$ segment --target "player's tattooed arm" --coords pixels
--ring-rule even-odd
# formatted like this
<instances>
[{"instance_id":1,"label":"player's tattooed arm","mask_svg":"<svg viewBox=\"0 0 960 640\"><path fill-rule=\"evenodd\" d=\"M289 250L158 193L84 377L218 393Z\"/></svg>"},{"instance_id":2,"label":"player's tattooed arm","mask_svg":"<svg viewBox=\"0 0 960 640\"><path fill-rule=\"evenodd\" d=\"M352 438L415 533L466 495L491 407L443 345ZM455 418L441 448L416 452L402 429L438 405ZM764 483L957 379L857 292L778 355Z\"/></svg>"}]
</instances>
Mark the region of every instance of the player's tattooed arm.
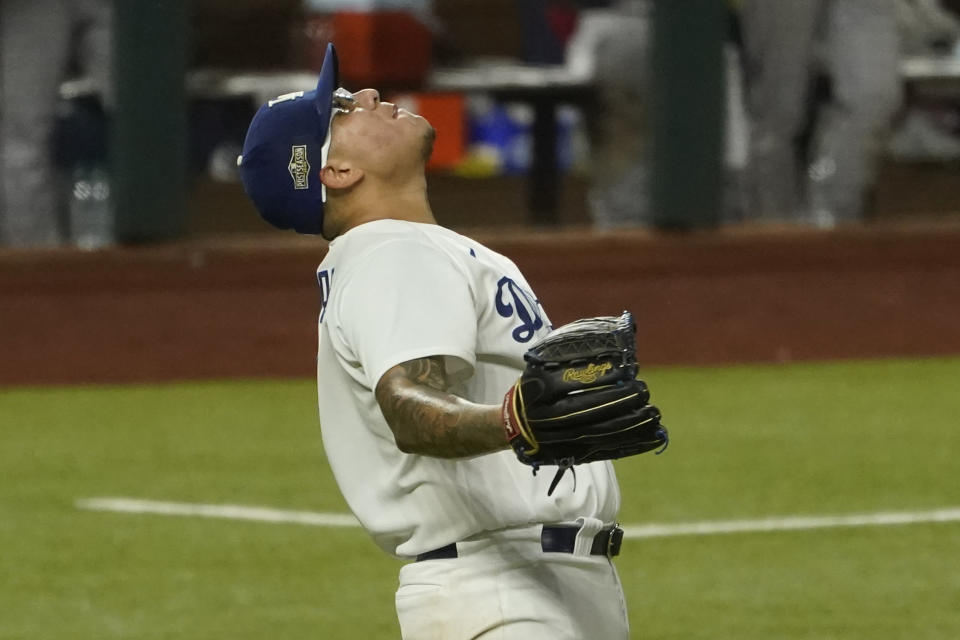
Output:
<instances>
[{"instance_id":1,"label":"player's tattooed arm","mask_svg":"<svg viewBox=\"0 0 960 640\"><path fill-rule=\"evenodd\" d=\"M449 393L449 385L443 357L436 356L407 361L388 370L378 382L375 393L381 409L401 451L436 457L453 458L483 454L505 448L507 444L498 406L476 404Z\"/></svg>"}]
</instances>

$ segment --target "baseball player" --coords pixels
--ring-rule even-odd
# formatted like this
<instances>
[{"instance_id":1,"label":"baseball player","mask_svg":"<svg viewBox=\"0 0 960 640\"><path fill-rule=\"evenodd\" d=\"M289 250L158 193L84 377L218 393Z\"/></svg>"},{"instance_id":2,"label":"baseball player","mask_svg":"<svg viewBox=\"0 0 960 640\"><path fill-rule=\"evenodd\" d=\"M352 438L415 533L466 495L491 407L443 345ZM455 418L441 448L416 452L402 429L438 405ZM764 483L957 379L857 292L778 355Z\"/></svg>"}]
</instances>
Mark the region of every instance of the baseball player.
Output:
<instances>
[{"instance_id":1,"label":"baseball player","mask_svg":"<svg viewBox=\"0 0 960 640\"><path fill-rule=\"evenodd\" d=\"M824 227L861 221L876 174L877 162L892 120L902 101L895 0L794 0L787 2L744 0L740 13L746 69L747 102L750 119L750 159L746 174L746 196L751 215L761 220L795 222ZM796 141L803 136L812 71L822 66L831 81L831 99L819 107L809 145L802 155L808 155L805 171L799 167Z\"/></svg>"},{"instance_id":2,"label":"baseball player","mask_svg":"<svg viewBox=\"0 0 960 640\"><path fill-rule=\"evenodd\" d=\"M54 128L59 97L58 88L64 77L76 43L80 66L92 78L105 107L112 107L113 95L110 79L111 57L112 3L108 0L3 0L0 4L0 244L19 247L38 247L59 245L65 240L60 227L57 177L49 143Z\"/></svg>"},{"instance_id":3,"label":"baseball player","mask_svg":"<svg viewBox=\"0 0 960 640\"><path fill-rule=\"evenodd\" d=\"M623 591L611 558L619 552L622 530L614 526L621 499L611 462L599 461L577 465L575 474L557 475L551 491L551 473L534 474L511 453L507 438L530 425L515 423L516 397L505 414L504 396L524 370L523 352L551 330L550 322L528 282L509 259L436 223L427 198L425 168L435 133L428 121L385 101L372 88L351 93L338 87L337 57L330 45L315 90L281 96L263 106L252 120L239 162L244 187L263 217L275 226L322 236L331 242L317 273L322 302L319 318L317 366L319 413L325 449L337 482L349 506L367 532L384 551L411 561L401 569L395 603L404 639L621 639L630 636ZM610 366L592 366L567 375L569 379L595 378Z\"/></svg>"}]
</instances>

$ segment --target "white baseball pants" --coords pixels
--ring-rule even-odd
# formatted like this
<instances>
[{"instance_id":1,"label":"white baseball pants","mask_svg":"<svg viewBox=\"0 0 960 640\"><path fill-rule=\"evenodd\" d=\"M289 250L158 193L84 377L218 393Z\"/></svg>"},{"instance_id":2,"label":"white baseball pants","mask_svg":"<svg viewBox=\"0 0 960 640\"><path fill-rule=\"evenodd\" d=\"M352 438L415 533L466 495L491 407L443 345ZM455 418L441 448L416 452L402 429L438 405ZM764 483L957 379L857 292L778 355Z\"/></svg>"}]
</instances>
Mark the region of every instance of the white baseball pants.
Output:
<instances>
[{"instance_id":1,"label":"white baseball pants","mask_svg":"<svg viewBox=\"0 0 960 640\"><path fill-rule=\"evenodd\" d=\"M573 553L544 553L540 544L540 526L496 532L458 544L458 558L419 561L406 565L400 570L400 584L396 594L396 605L403 640L625 640L630 637L626 606L620 581L612 561L606 556L589 554L590 542L603 523L596 521L585 524Z\"/></svg>"}]
</instances>

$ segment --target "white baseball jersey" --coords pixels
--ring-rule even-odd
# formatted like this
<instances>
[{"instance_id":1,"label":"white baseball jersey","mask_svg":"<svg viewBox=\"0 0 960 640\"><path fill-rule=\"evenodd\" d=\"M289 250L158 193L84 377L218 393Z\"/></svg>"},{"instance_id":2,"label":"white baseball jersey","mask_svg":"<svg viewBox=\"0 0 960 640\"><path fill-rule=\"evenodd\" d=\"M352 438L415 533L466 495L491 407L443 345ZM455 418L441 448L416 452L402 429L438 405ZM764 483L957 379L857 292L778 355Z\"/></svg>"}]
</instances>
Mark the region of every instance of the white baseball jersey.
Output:
<instances>
[{"instance_id":1,"label":"white baseball jersey","mask_svg":"<svg viewBox=\"0 0 960 640\"><path fill-rule=\"evenodd\" d=\"M472 240L440 226L385 219L360 225L334 240L318 271L323 303L319 321L318 400L324 446L336 480L351 510L382 549L399 556L412 556L488 531L533 524L569 522L586 515L612 524L619 509L620 495L612 465L606 461L577 466L575 491L573 474L568 471L551 498L546 495L556 467L545 467L536 476L508 450L469 458L443 459L400 452L373 393L381 375L397 364L421 357L444 356L453 394L477 403L497 404L522 371L524 351L551 328L533 292L513 262Z\"/></svg>"}]
</instances>

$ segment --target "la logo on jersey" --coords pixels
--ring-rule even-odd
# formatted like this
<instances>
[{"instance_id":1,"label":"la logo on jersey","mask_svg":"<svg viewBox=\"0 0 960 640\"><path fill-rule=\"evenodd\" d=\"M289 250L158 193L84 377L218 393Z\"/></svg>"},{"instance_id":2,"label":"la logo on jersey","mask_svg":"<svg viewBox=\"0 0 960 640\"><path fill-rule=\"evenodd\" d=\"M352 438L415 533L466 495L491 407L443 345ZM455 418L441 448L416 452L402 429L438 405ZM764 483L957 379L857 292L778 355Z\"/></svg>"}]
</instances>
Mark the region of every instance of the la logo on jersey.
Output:
<instances>
[{"instance_id":1,"label":"la logo on jersey","mask_svg":"<svg viewBox=\"0 0 960 640\"><path fill-rule=\"evenodd\" d=\"M531 292L525 290L509 277L505 276L498 281L498 285L495 303L498 314L505 318L515 317L520 323L512 332L512 336L517 342L524 343L529 342L544 325L543 316L539 303Z\"/></svg>"}]
</instances>

